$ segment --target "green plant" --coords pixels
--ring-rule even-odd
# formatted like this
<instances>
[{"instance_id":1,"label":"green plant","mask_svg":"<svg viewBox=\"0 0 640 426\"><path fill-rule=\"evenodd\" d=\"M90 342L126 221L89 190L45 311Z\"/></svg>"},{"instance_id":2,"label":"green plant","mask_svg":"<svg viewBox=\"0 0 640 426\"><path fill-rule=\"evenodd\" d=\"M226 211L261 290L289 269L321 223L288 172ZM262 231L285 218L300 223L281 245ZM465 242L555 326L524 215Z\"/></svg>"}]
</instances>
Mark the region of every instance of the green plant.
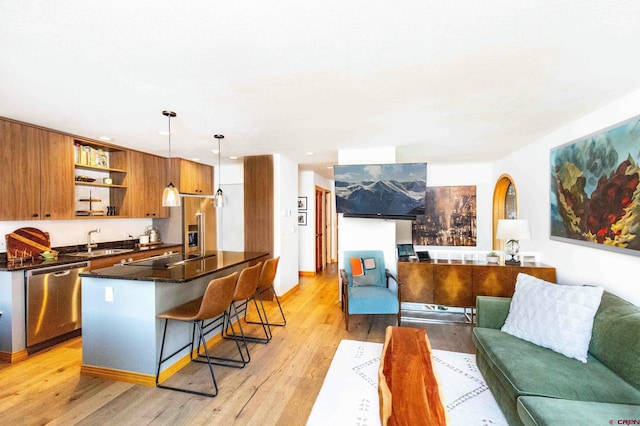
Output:
<instances>
[{"instance_id":1,"label":"green plant","mask_svg":"<svg viewBox=\"0 0 640 426\"><path fill-rule=\"evenodd\" d=\"M490 251L487 255L487 257L499 257L498 253L494 251Z\"/></svg>"}]
</instances>

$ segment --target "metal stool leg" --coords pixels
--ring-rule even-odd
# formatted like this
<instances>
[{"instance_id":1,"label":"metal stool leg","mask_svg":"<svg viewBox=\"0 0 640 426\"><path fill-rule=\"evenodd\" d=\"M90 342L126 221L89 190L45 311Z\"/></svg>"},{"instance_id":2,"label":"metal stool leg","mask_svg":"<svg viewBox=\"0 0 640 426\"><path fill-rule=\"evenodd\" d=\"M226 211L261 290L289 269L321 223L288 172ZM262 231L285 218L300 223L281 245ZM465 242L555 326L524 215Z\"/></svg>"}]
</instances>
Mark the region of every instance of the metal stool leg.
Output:
<instances>
[{"instance_id":1,"label":"metal stool leg","mask_svg":"<svg viewBox=\"0 0 640 426\"><path fill-rule=\"evenodd\" d=\"M282 322L278 323L268 322L268 326L277 326L282 327L286 326L286 319L278 297L272 284L271 288L256 292L260 296L260 300L262 305L262 310L266 319L266 311L263 304L261 294L271 290L273 293L276 301L282 317ZM260 324L260 322L246 320L247 323L256 324Z\"/></svg>"},{"instance_id":2,"label":"metal stool leg","mask_svg":"<svg viewBox=\"0 0 640 426\"><path fill-rule=\"evenodd\" d=\"M226 358L224 357L209 357L213 360L212 364L225 367L238 368L243 368L250 360L248 348L245 341L241 347L240 339L235 339L236 336L234 327L231 331L233 337L228 338L234 340L241 359ZM230 321L229 313L226 310L220 317L213 320L205 325L203 323L203 329L209 327L216 322L222 321L221 324L216 325L214 328L204 333L205 336L216 329L217 327L222 326L221 336L223 334L225 329ZM196 362L207 362L202 359L203 355L198 348L197 358L193 360ZM244 346L247 355L246 359L242 350L242 346Z\"/></svg>"},{"instance_id":3,"label":"metal stool leg","mask_svg":"<svg viewBox=\"0 0 640 426\"><path fill-rule=\"evenodd\" d=\"M165 340L168 322L168 319L165 319L162 342L161 346L160 357L156 374L156 387L178 391L202 396L213 397L217 396L218 392L218 387L211 361L204 337L203 329L200 321L193 321L192 337L190 342L177 350L173 353L165 358L163 358ZM190 346L190 356L193 361L195 361L192 356L195 333L195 327L198 326L198 341L204 344L205 355L213 383L214 391L213 393L202 392L189 389L163 385L159 383L159 377L162 364L186 348Z\"/></svg>"},{"instance_id":4,"label":"metal stool leg","mask_svg":"<svg viewBox=\"0 0 640 426\"><path fill-rule=\"evenodd\" d=\"M263 331L265 337L251 336L244 334L242 329L241 322L241 318L236 310L236 316L237 320L245 341L264 344L269 343L272 337L270 327L269 329L268 323L263 320L262 314L255 301L255 294L248 299L241 303L240 307L241 306L245 308L245 323L251 323L253 322L246 321L246 317L250 301L253 300L256 307L257 312L261 322L256 322L253 324L261 324Z\"/></svg>"}]
</instances>

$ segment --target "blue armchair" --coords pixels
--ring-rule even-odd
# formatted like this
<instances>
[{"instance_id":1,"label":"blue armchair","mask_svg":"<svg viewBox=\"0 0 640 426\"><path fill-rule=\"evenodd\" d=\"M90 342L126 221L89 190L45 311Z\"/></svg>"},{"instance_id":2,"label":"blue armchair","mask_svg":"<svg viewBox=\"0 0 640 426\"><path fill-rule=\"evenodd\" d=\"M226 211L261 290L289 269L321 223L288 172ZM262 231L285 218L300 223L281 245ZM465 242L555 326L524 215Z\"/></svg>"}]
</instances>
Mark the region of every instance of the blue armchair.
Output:
<instances>
[{"instance_id":1,"label":"blue armchair","mask_svg":"<svg viewBox=\"0 0 640 426\"><path fill-rule=\"evenodd\" d=\"M345 313L346 330L349 331L349 315L366 314L390 314L397 315L398 327L401 320L400 301L400 284L397 278L385 268L383 251L366 250L364 251L344 251L344 269L340 270L341 279L342 307ZM397 283L398 292L397 293L388 288L390 277ZM356 266L355 277L353 270Z\"/></svg>"}]
</instances>

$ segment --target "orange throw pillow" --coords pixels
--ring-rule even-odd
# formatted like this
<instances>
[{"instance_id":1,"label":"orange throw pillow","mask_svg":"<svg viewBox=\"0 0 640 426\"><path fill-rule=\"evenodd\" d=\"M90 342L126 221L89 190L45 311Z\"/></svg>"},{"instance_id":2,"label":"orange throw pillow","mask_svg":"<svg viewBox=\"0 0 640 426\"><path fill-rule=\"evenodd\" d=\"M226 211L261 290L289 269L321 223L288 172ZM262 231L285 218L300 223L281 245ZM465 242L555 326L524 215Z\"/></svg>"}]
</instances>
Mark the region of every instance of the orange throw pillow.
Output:
<instances>
[{"instance_id":1,"label":"orange throw pillow","mask_svg":"<svg viewBox=\"0 0 640 426\"><path fill-rule=\"evenodd\" d=\"M361 258L357 258L353 257L350 260L352 272L352 276L359 276L364 275L364 270Z\"/></svg>"}]
</instances>

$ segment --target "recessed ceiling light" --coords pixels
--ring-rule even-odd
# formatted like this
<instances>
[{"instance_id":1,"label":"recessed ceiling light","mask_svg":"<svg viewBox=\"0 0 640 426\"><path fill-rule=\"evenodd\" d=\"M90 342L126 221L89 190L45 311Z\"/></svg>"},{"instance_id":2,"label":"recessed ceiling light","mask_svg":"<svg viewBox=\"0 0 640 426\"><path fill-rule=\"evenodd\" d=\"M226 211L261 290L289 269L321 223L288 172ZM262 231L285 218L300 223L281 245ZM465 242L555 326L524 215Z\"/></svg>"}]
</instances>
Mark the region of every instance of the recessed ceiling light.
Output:
<instances>
[{"instance_id":1,"label":"recessed ceiling light","mask_svg":"<svg viewBox=\"0 0 640 426\"><path fill-rule=\"evenodd\" d=\"M201 161L200 160L199 158L192 158L192 161L197 162Z\"/></svg>"},{"instance_id":2,"label":"recessed ceiling light","mask_svg":"<svg viewBox=\"0 0 640 426\"><path fill-rule=\"evenodd\" d=\"M212 153L217 155L219 152L217 149L212 149L211 151Z\"/></svg>"},{"instance_id":3,"label":"recessed ceiling light","mask_svg":"<svg viewBox=\"0 0 640 426\"><path fill-rule=\"evenodd\" d=\"M313 156L315 154L312 152L306 152L305 154L309 156Z\"/></svg>"},{"instance_id":4,"label":"recessed ceiling light","mask_svg":"<svg viewBox=\"0 0 640 426\"><path fill-rule=\"evenodd\" d=\"M326 166L327 169L331 169L334 167L332 166Z\"/></svg>"},{"instance_id":5,"label":"recessed ceiling light","mask_svg":"<svg viewBox=\"0 0 640 426\"><path fill-rule=\"evenodd\" d=\"M107 136L99 136L98 139L104 141L112 141L112 138Z\"/></svg>"},{"instance_id":6,"label":"recessed ceiling light","mask_svg":"<svg viewBox=\"0 0 640 426\"><path fill-rule=\"evenodd\" d=\"M169 132L165 130L161 130L157 132L159 135L165 136L168 136L169 134Z\"/></svg>"},{"instance_id":7,"label":"recessed ceiling light","mask_svg":"<svg viewBox=\"0 0 640 426\"><path fill-rule=\"evenodd\" d=\"M240 157L234 156L229 156L228 158L232 160L236 160Z\"/></svg>"}]
</instances>

